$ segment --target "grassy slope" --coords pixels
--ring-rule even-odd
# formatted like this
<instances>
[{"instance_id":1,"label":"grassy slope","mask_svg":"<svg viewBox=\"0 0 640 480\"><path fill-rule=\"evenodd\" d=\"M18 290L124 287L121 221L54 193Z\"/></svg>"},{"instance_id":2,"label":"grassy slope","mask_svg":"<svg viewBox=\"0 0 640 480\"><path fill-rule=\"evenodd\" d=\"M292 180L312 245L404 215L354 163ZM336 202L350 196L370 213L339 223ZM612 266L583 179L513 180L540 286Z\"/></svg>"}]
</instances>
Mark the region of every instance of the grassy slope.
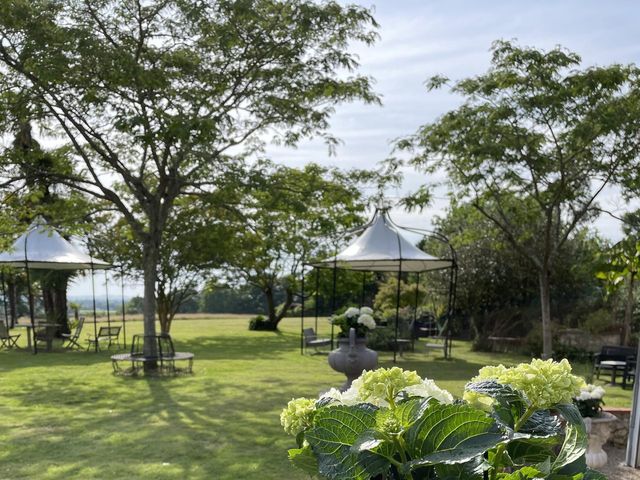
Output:
<instances>
[{"instance_id":1,"label":"grassy slope","mask_svg":"<svg viewBox=\"0 0 640 480\"><path fill-rule=\"evenodd\" d=\"M332 386L339 386L344 378L329 368L324 355L300 356L296 320L285 320L281 333L246 331L246 318L177 321L171 330L178 349L196 352L195 374L189 377L169 378L125 378L112 376L109 353L59 352L34 356L23 351L0 351L0 478L5 479L199 479L303 479L287 464L286 449L293 446L293 440L282 432L278 418L280 410L294 396L314 396ZM439 385L459 396L466 381L487 363L515 363L525 358L511 355L492 355L469 352L467 343L455 342L452 361L439 360L435 354L413 353L401 358L399 364L438 381ZM608 389L608 404L626 406L630 404L630 392L618 388ZM141 322L129 324L129 334L140 332ZM381 357L381 365L389 366L391 357L386 354Z\"/></svg>"}]
</instances>

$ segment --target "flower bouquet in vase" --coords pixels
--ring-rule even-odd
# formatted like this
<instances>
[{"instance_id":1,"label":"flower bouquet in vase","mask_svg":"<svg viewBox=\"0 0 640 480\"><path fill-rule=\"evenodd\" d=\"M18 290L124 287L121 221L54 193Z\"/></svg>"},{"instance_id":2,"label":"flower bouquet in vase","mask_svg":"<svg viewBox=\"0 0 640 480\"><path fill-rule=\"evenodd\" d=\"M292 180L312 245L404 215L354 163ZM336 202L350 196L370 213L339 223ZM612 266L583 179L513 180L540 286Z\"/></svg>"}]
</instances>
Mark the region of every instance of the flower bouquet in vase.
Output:
<instances>
[{"instance_id":1,"label":"flower bouquet in vase","mask_svg":"<svg viewBox=\"0 0 640 480\"><path fill-rule=\"evenodd\" d=\"M330 322L341 330L338 334L338 348L330 352L328 359L329 365L335 370L346 375L347 379L342 387L343 391L349 388L353 380L359 376L365 370L371 370L377 366L378 353L366 347L366 333L376 328L376 323L373 317L373 310L368 307L357 308L351 307L346 310L344 314L331 317Z\"/></svg>"},{"instance_id":2,"label":"flower bouquet in vase","mask_svg":"<svg viewBox=\"0 0 640 480\"><path fill-rule=\"evenodd\" d=\"M584 419L588 436L588 447L586 455L586 462L589 467L594 468L598 468L605 465L608 459L607 454L602 447L607 441L611 433L611 423L618 419L611 413L602 411L602 405L604 405L604 399L605 391L603 387L590 384L582 387L580 393L574 398L574 402Z\"/></svg>"}]
</instances>

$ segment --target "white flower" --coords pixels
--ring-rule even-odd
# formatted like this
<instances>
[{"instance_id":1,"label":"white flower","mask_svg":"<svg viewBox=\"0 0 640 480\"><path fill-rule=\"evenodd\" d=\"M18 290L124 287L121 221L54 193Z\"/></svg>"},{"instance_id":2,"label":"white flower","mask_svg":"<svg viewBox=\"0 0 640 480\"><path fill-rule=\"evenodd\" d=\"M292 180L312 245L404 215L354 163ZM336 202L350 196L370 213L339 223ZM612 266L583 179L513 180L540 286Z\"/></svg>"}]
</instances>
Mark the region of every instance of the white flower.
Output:
<instances>
[{"instance_id":1,"label":"white flower","mask_svg":"<svg viewBox=\"0 0 640 480\"><path fill-rule=\"evenodd\" d=\"M371 315L367 314L363 314L358 318L357 323L365 326L369 329L372 330L376 328L376 324L374 319Z\"/></svg>"},{"instance_id":2,"label":"white flower","mask_svg":"<svg viewBox=\"0 0 640 480\"><path fill-rule=\"evenodd\" d=\"M369 308L371 307L364 307L360 308L360 313L362 314L373 315L373 309Z\"/></svg>"},{"instance_id":3,"label":"white flower","mask_svg":"<svg viewBox=\"0 0 640 480\"><path fill-rule=\"evenodd\" d=\"M601 400L605 394L605 390L601 386L597 386L592 384L589 384L581 388L581 392L577 398L577 400L581 401L593 399Z\"/></svg>"},{"instance_id":4,"label":"white flower","mask_svg":"<svg viewBox=\"0 0 640 480\"><path fill-rule=\"evenodd\" d=\"M358 316L360 313L359 309L354 307L351 307L347 309L344 315L348 318L352 318Z\"/></svg>"},{"instance_id":5,"label":"white flower","mask_svg":"<svg viewBox=\"0 0 640 480\"><path fill-rule=\"evenodd\" d=\"M449 404L453 403L453 396L447 391L438 387L432 379L424 379L420 384L408 386L402 390L410 396L414 396L426 398L433 398L444 404Z\"/></svg>"}]
</instances>

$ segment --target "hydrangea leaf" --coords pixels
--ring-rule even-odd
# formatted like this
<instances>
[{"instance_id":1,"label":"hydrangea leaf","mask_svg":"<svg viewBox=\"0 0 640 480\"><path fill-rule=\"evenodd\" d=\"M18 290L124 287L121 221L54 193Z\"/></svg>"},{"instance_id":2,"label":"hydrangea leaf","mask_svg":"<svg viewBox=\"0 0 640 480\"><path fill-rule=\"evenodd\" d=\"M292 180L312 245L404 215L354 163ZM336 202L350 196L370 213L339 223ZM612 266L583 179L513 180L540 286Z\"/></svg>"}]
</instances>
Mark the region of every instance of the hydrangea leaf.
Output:
<instances>
[{"instance_id":1,"label":"hydrangea leaf","mask_svg":"<svg viewBox=\"0 0 640 480\"><path fill-rule=\"evenodd\" d=\"M559 435L562 431L562 426L560 420L556 415L552 415L548 410L539 410L534 412L519 431L522 434L527 434L534 437L553 437Z\"/></svg>"},{"instance_id":2,"label":"hydrangea leaf","mask_svg":"<svg viewBox=\"0 0 640 480\"><path fill-rule=\"evenodd\" d=\"M588 439L585 426L583 421L576 406L571 404L560 404L555 407L562 415L567 422L565 430L565 436L563 444L559 453L552 465L552 471L557 472L569 465L579 462L582 464L586 450ZM581 464L579 468L583 468Z\"/></svg>"},{"instance_id":3,"label":"hydrangea leaf","mask_svg":"<svg viewBox=\"0 0 640 480\"><path fill-rule=\"evenodd\" d=\"M368 404L360 404L352 406L334 406L323 408L317 411L314 420L314 427L307 431L305 436L318 460L318 471L321 475L330 479L340 480L345 479L366 480L372 476L358 460L359 453L352 451L352 447L361 435L375 426L377 408Z\"/></svg>"},{"instance_id":4,"label":"hydrangea leaf","mask_svg":"<svg viewBox=\"0 0 640 480\"><path fill-rule=\"evenodd\" d=\"M516 465L522 465L543 462L548 458L554 455L554 448L559 442L558 437L549 437L545 438L516 439L510 442L507 447L507 452L512 461Z\"/></svg>"},{"instance_id":5,"label":"hydrangea leaf","mask_svg":"<svg viewBox=\"0 0 640 480\"><path fill-rule=\"evenodd\" d=\"M461 464L439 464L435 466L438 480L455 480L459 479L464 480L481 480L483 477L483 473L489 469L490 467L483 456L478 456L469 462Z\"/></svg>"},{"instance_id":6,"label":"hydrangea leaf","mask_svg":"<svg viewBox=\"0 0 640 480\"><path fill-rule=\"evenodd\" d=\"M419 466L443 463L448 464L465 463L484 453L506 439L494 420L483 412L464 404L444 405L435 403L430 406L422 417L410 427L405 436L408 451L411 457L416 459L408 463L407 468L412 469Z\"/></svg>"},{"instance_id":7,"label":"hydrangea leaf","mask_svg":"<svg viewBox=\"0 0 640 480\"><path fill-rule=\"evenodd\" d=\"M428 399L422 398L412 398L399 404L393 412L396 418L405 430L408 428L414 423L422 417L425 412L434 401L433 399L429 398Z\"/></svg>"},{"instance_id":8,"label":"hydrangea leaf","mask_svg":"<svg viewBox=\"0 0 640 480\"><path fill-rule=\"evenodd\" d=\"M493 410L497 420L511 428L513 428L517 419L523 415L527 408L527 404L521 393L510 386L501 384L494 380L486 380L482 381L469 383L465 386L465 390L475 392L479 394L487 396L495 400Z\"/></svg>"},{"instance_id":9,"label":"hydrangea leaf","mask_svg":"<svg viewBox=\"0 0 640 480\"><path fill-rule=\"evenodd\" d=\"M318 471L318 463L309 445L305 446L306 447L295 449L291 449L288 451L289 459L294 466L304 471L310 475L315 475Z\"/></svg>"}]
</instances>

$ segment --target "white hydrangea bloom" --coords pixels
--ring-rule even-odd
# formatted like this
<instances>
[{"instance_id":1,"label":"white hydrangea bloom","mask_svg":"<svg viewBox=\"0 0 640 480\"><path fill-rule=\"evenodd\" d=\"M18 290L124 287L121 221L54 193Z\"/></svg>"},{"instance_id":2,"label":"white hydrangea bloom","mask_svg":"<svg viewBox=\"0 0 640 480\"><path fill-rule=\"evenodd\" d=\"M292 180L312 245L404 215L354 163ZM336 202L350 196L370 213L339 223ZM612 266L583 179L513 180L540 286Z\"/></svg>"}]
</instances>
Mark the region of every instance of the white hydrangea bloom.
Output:
<instances>
[{"instance_id":1,"label":"white hydrangea bloom","mask_svg":"<svg viewBox=\"0 0 640 480\"><path fill-rule=\"evenodd\" d=\"M408 386L402 390L410 396L414 396L426 398L433 398L444 404L449 404L453 403L454 399L451 393L438 387L432 379L424 379L420 384Z\"/></svg>"},{"instance_id":2,"label":"white hydrangea bloom","mask_svg":"<svg viewBox=\"0 0 640 480\"><path fill-rule=\"evenodd\" d=\"M330 399L335 401L331 403L342 403L342 393L341 391L335 388L331 388L330 390L324 393L320 396L320 399Z\"/></svg>"},{"instance_id":3,"label":"white hydrangea bloom","mask_svg":"<svg viewBox=\"0 0 640 480\"><path fill-rule=\"evenodd\" d=\"M376 328L376 324L374 319L371 315L367 314L363 314L358 318L357 323L365 326L369 329L372 330Z\"/></svg>"},{"instance_id":4,"label":"white hydrangea bloom","mask_svg":"<svg viewBox=\"0 0 640 480\"><path fill-rule=\"evenodd\" d=\"M589 384L581 388L581 391L576 400L584 400L597 399L599 400L603 398L605 394L605 390L601 386L597 386L592 384Z\"/></svg>"},{"instance_id":5,"label":"white hydrangea bloom","mask_svg":"<svg viewBox=\"0 0 640 480\"><path fill-rule=\"evenodd\" d=\"M352 318L358 316L360 313L359 309L354 307L351 307L347 309L344 315L348 318Z\"/></svg>"},{"instance_id":6,"label":"white hydrangea bloom","mask_svg":"<svg viewBox=\"0 0 640 480\"><path fill-rule=\"evenodd\" d=\"M362 314L373 315L373 309L365 306L365 307L360 308L360 313Z\"/></svg>"}]
</instances>

